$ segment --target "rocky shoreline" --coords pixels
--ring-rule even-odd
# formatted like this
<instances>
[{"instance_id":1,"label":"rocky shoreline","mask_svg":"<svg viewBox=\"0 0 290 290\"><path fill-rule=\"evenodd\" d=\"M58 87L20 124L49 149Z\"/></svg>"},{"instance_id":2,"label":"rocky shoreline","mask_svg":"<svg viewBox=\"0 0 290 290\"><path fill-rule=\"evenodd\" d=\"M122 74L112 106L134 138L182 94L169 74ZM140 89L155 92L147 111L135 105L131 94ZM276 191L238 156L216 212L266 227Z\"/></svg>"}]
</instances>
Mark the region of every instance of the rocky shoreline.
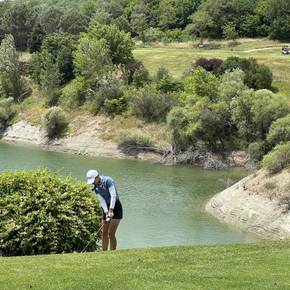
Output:
<instances>
[{"instance_id":1,"label":"rocky shoreline","mask_svg":"<svg viewBox=\"0 0 290 290\"><path fill-rule=\"evenodd\" d=\"M8 127L2 134L2 141L10 143L25 144L37 146L45 150L69 153L73 154L94 156L95 157L106 157L122 159L137 159L154 163L159 163L168 165L185 164L200 166L206 169L222 169L230 167L246 167L248 160L247 155L244 151L232 152L226 156L222 156L201 150L196 150L184 152L180 154L174 154L168 149L153 147L155 148L129 148L122 150L117 142L109 140L103 140L102 135L102 129L107 122L101 119L89 121L85 118L74 121L79 125L74 133L60 139L50 140L46 137L45 130L38 126L30 124L29 122L23 121L18 122Z\"/></svg>"},{"instance_id":2,"label":"rocky shoreline","mask_svg":"<svg viewBox=\"0 0 290 290\"><path fill-rule=\"evenodd\" d=\"M217 194L209 200L206 206L206 211L222 222L238 227L243 230L257 235L265 239L270 239L277 240L290 238L290 173L286 170L273 176L262 170L245 178L220 193Z\"/></svg>"}]
</instances>

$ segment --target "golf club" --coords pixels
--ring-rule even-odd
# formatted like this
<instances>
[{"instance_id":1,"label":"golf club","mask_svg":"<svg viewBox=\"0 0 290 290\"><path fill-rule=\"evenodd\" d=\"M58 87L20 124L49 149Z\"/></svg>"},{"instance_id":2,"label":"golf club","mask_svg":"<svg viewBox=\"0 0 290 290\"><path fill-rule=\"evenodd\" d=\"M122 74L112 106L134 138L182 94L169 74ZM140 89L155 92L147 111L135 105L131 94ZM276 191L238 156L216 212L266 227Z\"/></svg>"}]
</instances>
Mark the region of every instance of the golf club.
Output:
<instances>
[{"instance_id":1,"label":"golf club","mask_svg":"<svg viewBox=\"0 0 290 290\"><path fill-rule=\"evenodd\" d=\"M97 235L98 235L100 231L101 231L105 224L106 223L110 221L110 218L108 218L104 221L106 222L102 224L98 230L96 234ZM82 253L83 253L91 242L90 240L86 245L81 252Z\"/></svg>"}]
</instances>

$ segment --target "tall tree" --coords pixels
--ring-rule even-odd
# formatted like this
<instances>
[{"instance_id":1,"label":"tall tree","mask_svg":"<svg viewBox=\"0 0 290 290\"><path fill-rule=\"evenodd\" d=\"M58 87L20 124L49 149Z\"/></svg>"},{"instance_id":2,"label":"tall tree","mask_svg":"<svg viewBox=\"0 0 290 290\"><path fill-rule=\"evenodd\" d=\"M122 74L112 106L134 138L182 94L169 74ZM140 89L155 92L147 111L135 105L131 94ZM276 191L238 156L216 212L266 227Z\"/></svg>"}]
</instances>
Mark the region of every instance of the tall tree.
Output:
<instances>
[{"instance_id":1,"label":"tall tree","mask_svg":"<svg viewBox=\"0 0 290 290\"><path fill-rule=\"evenodd\" d=\"M1 95L7 98L12 97L16 101L22 101L30 92L30 91L26 82L21 76L20 67L16 50L13 35L7 35L2 41L0 48L0 89Z\"/></svg>"}]
</instances>

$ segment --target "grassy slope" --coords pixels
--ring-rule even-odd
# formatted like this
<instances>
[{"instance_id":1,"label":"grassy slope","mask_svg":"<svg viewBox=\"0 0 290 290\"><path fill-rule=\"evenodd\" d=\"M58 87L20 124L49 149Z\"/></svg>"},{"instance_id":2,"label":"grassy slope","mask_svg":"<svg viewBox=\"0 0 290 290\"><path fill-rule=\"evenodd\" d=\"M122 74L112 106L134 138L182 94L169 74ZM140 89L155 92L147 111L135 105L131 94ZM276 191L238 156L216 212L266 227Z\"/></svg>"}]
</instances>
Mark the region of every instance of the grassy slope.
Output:
<instances>
[{"instance_id":1,"label":"grassy slope","mask_svg":"<svg viewBox=\"0 0 290 290\"><path fill-rule=\"evenodd\" d=\"M134 56L141 61L142 61L152 75L157 71L158 67L162 65L168 68L172 75L176 78L180 78L185 70L189 67L192 62L198 58L202 57L209 58L218 58L225 59L230 56L249 57L257 58L258 62L268 65L272 69L274 77L274 85L278 88L281 93L288 95L289 100L290 98L290 56L285 56L281 54L281 48L282 44L276 41L272 41L263 39L248 39L246 40L240 40L241 44L233 48L229 48L224 42L221 42L223 48L211 50L192 48L191 49L189 44L185 45L181 48L173 45L165 47L137 48L134 52ZM266 50L250 51L254 49L260 49L262 48L267 48Z\"/></svg>"},{"instance_id":2,"label":"grassy slope","mask_svg":"<svg viewBox=\"0 0 290 290\"><path fill-rule=\"evenodd\" d=\"M118 252L76 254L24 257L0 258L0 289L6 289L129 289L243 289L258 289L290 289L290 277L289 273L290 263L290 242L285 242L274 243L242 245L179 247L116 251Z\"/></svg>"}]
</instances>

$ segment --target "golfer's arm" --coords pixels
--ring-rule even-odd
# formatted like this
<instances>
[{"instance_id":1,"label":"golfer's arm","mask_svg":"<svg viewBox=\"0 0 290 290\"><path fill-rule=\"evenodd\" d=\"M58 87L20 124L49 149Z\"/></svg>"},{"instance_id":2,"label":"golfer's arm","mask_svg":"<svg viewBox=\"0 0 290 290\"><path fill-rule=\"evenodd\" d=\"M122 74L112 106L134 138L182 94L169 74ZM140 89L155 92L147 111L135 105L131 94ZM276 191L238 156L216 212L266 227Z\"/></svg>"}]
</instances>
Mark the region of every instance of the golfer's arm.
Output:
<instances>
[{"instance_id":1,"label":"golfer's arm","mask_svg":"<svg viewBox=\"0 0 290 290\"><path fill-rule=\"evenodd\" d=\"M104 198L99 194L97 194L97 196L105 213L109 212L108 211L108 207Z\"/></svg>"},{"instance_id":2,"label":"golfer's arm","mask_svg":"<svg viewBox=\"0 0 290 290\"><path fill-rule=\"evenodd\" d=\"M117 195L116 190L114 185L112 185L109 187L109 191L111 196L110 205L110 209L114 209L116 201Z\"/></svg>"}]
</instances>

